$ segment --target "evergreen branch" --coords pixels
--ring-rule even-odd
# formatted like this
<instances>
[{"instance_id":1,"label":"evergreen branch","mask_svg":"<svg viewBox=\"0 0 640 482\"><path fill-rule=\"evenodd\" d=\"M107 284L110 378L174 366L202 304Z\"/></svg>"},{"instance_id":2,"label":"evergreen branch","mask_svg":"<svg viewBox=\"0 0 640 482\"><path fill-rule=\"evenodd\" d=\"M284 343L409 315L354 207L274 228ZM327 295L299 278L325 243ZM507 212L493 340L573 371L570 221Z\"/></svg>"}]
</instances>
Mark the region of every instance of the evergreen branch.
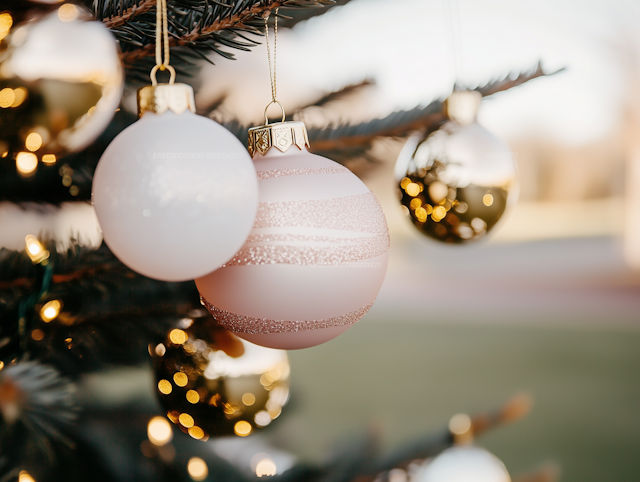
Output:
<instances>
[{"instance_id":1,"label":"evergreen branch","mask_svg":"<svg viewBox=\"0 0 640 482\"><path fill-rule=\"evenodd\" d=\"M134 17L155 8L157 0L141 0L139 4L136 0L133 6L124 11L120 16L112 16L108 18L100 18L106 27L110 29L122 26L128 22Z\"/></svg>"},{"instance_id":2,"label":"evergreen branch","mask_svg":"<svg viewBox=\"0 0 640 482\"><path fill-rule=\"evenodd\" d=\"M365 79L360 82L347 85L336 91L330 92L324 95L318 99L300 108L295 111L299 112L310 107L322 107L330 103L342 100L347 97L357 92L364 87L375 85L375 81L371 79Z\"/></svg>"},{"instance_id":3,"label":"evergreen branch","mask_svg":"<svg viewBox=\"0 0 640 482\"><path fill-rule=\"evenodd\" d=\"M224 12L220 11L218 18L205 25L205 20L209 16L207 4L199 10L200 20L191 28L175 28L179 26L174 22L174 30L185 31L180 35L173 33L169 41L171 47L189 47L194 48L198 43L207 42L212 39L236 49L241 44L229 45L233 40L215 34L226 31L239 30L247 30L251 33L259 34L263 27L254 21L260 19L264 14L276 8L299 8L320 7L333 4L334 0L274 0L266 3L259 0L250 0L251 6L242 6L247 2L241 1L228 5L214 2L218 5L225 5L229 10L229 15L225 17ZM155 48L154 35L150 35L145 39L140 39L147 44L142 44L137 48L122 52L121 61L126 64L132 64L138 60L155 54ZM136 12L132 8L128 10L129 16L126 20L122 17L109 19L105 23L112 22L115 27L125 27ZM196 9L192 8L191 13L196 13ZM208 46L212 49L213 45Z\"/></svg>"},{"instance_id":4,"label":"evergreen branch","mask_svg":"<svg viewBox=\"0 0 640 482\"><path fill-rule=\"evenodd\" d=\"M323 129L310 129L309 136L313 151L319 153L326 153L348 149L358 148L364 150L369 149L375 139L381 137L405 137L416 131L423 130L431 130L448 120L443 110L443 101L437 100L424 107L418 107L412 110L395 112L382 119L377 119L358 125L342 125L335 127L331 126ZM485 97L513 88L540 77L554 75L561 70L546 74L539 62L534 69L519 74L513 79L509 76L488 83L475 89Z\"/></svg>"}]
</instances>

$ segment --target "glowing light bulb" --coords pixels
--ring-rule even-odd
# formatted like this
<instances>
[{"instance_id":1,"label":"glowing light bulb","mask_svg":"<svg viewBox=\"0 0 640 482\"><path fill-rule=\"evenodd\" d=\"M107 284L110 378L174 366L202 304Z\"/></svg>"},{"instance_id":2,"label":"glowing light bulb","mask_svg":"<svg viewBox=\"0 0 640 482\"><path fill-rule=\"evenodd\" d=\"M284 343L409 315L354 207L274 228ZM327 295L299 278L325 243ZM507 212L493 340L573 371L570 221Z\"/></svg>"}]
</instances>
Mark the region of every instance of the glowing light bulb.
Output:
<instances>
[{"instance_id":1,"label":"glowing light bulb","mask_svg":"<svg viewBox=\"0 0 640 482\"><path fill-rule=\"evenodd\" d=\"M57 317L59 313L62 306L61 302L58 300L51 300L42 307L40 311L40 315L43 320L48 323Z\"/></svg>"},{"instance_id":2,"label":"glowing light bulb","mask_svg":"<svg viewBox=\"0 0 640 482\"><path fill-rule=\"evenodd\" d=\"M37 239L34 235L27 235L25 238L26 251L28 255L33 263L39 263L43 261L48 258L50 254Z\"/></svg>"},{"instance_id":3,"label":"glowing light bulb","mask_svg":"<svg viewBox=\"0 0 640 482\"><path fill-rule=\"evenodd\" d=\"M35 480L27 471L23 470L19 472L19 476L18 481L21 482L35 482Z\"/></svg>"},{"instance_id":4,"label":"glowing light bulb","mask_svg":"<svg viewBox=\"0 0 640 482\"><path fill-rule=\"evenodd\" d=\"M208 469L207 465L204 460L198 457L192 457L189 461L187 465L187 470L191 478L196 481L200 481L205 479L208 474Z\"/></svg>"},{"instance_id":5,"label":"glowing light bulb","mask_svg":"<svg viewBox=\"0 0 640 482\"><path fill-rule=\"evenodd\" d=\"M172 439L172 429L170 423L163 417L156 416L149 421L147 431L149 440L155 445L160 446L164 445Z\"/></svg>"}]
</instances>

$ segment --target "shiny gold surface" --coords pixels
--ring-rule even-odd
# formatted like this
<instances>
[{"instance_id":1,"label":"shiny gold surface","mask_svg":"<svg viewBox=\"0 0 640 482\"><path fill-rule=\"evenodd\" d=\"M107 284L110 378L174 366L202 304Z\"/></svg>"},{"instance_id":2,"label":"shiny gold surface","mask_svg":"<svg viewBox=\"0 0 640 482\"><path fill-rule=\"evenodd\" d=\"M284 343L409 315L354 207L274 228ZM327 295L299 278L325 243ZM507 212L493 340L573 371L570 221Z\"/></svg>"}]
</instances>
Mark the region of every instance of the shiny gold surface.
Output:
<instances>
[{"instance_id":1,"label":"shiny gold surface","mask_svg":"<svg viewBox=\"0 0 640 482\"><path fill-rule=\"evenodd\" d=\"M179 115L187 110L195 113L196 109L195 107L194 92L192 87L186 84L177 83L179 84L162 84L146 86L138 90L137 94L138 108L138 112L140 117L146 112L152 112L160 115L168 110L170 110Z\"/></svg>"},{"instance_id":2,"label":"shiny gold surface","mask_svg":"<svg viewBox=\"0 0 640 482\"><path fill-rule=\"evenodd\" d=\"M275 147L282 152L286 152L292 145L296 145L300 151L304 147L310 148L306 128L304 123L296 121L287 121L250 128L248 132L248 147L249 153L253 156L256 152L260 152L263 156L271 147Z\"/></svg>"},{"instance_id":3,"label":"shiny gold surface","mask_svg":"<svg viewBox=\"0 0 640 482\"><path fill-rule=\"evenodd\" d=\"M398 196L415 227L421 232L431 238L442 242L460 244L474 242L485 237L501 219L508 207L514 203L517 197L516 167L509 148L474 121L464 125L451 121L425 138L415 136L407 142L408 148L401 153L396 168L396 175L398 179ZM467 105L458 106L461 117L465 108L469 116L475 107Z\"/></svg>"},{"instance_id":4,"label":"shiny gold surface","mask_svg":"<svg viewBox=\"0 0 640 482\"><path fill-rule=\"evenodd\" d=\"M268 424L280 414L288 399L290 369L286 352L264 348L242 341L244 350L237 350L229 340L228 332L213 324L210 318L196 321L186 328L172 330L163 343L150 348L155 367L158 396L170 420L196 440L207 440L210 436L235 435L243 437ZM222 348L232 355L239 355L234 357L228 355Z\"/></svg>"},{"instance_id":5,"label":"shiny gold surface","mask_svg":"<svg viewBox=\"0 0 640 482\"><path fill-rule=\"evenodd\" d=\"M38 160L52 165L59 155L80 150L94 140L108 124L120 102L123 85L123 71L119 61L116 41L108 29L98 22L85 21L89 16L87 11L75 5L63 4L53 12L38 19L25 19L18 23L10 11L0 14L0 148L13 160L21 153L21 162L16 165L21 174L27 175L36 170Z\"/></svg>"}]
</instances>

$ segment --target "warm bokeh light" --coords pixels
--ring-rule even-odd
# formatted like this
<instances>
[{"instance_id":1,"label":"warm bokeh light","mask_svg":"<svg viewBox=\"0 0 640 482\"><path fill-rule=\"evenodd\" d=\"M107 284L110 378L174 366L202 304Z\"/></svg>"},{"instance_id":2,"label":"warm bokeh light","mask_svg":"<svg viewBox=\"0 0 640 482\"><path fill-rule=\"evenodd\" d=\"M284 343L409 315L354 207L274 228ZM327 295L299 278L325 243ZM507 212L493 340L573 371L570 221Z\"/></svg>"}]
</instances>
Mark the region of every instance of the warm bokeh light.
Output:
<instances>
[{"instance_id":1,"label":"warm bokeh light","mask_svg":"<svg viewBox=\"0 0 640 482\"><path fill-rule=\"evenodd\" d=\"M48 164L54 164L57 160L56 156L53 154L44 154L42 158L43 163Z\"/></svg>"},{"instance_id":2,"label":"warm bokeh light","mask_svg":"<svg viewBox=\"0 0 640 482\"><path fill-rule=\"evenodd\" d=\"M256 466L256 476L258 477L269 476L273 476L277 474L277 468L274 462L270 458L266 458L259 461Z\"/></svg>"},{"instance_id":3,"label":"warm bokeh light","mask_svg":"<svg viewBox=\"0 0 640 482\"><path fill-rule=\"evenodd\" d=\"M186 374L182 372L178 372L173 375L174 382L177 386L182 387L186 386L188 382L188 378Z\"/></svg>"},{"instance_id":4,"label":"warm bokeh light","mask_svg":"<svg viewBox=\"0 0 640 482\"><path fill-rule=\"evenodd\" d=\"M0 108L9 108L14 103L15 99L15 94L12 88L5 88L0 91Z\"/></svg>"},{"instance_id":5,"label":"warm bokeh light","mask_svg":"<svg viewBox=\"0 0 640 482\"><path fill-rule=\"evenodd\" d=\"M271 418L268 412L264 411L260 411L258 412L257 412L254 418L255 424L261 427L263 427L269 425L271 421Z\"/></svg>"},{"instance_id":6,"label":"warm bokeh light","mask_svg":"<svg viewBox=\"0 0 640 482\"><path fill-rule=\"evenodd\" d=\"M40 263L47 259L50 254L38 240L35 236L31 235L27 235L25 238L25 245L27 254L30 258L33 263Z\"/></svg>"},{"instance_id":7,"label":"warm bokeh light","mask_svg":"<svg viewBox=\"0 0 640 482\"><path fill-rule=\"evenodd\" d=\"M163 345L165 344L160 343L155 347L155 351L156 355L162 357L166 352L166 347Z\"/></svg>"},{"instance_id":8,"label":"warm bokeh light","mask_svg":"<svg viewBox=\"0 0 640 482\"><path fill-rule=\"evenodd\" d=\"M491 206L492 205L494 200L492 195L490 194L485 194L483 197L483 201L484 205L489 206Z\"/></svg>"},{"instance_id":9,"label":"warm bokeh light","mask_svg":"<svg viewBox=\"0 0 640 482\"><path fill-rule=\"evenodd\" d=\"M405 190L409 196L417 196L420 192L420 186L416 183L411 183L406 186Z\"/></svg>"},{"instance_id":10,"label":"warm bokeh light","mask_svg":"<svg viewBox=\"0 0 640 482\"><path fill-rule=\"evenodd\" d=\"M160 392L166 395L170 394L172 391L172 387L171 383L167 380L163 379L158 382L158 388Z\"/></svg>"},{"instance_id":11,"label":"warm bokeh light","mask_svg":"<svg viewBox=\"0 0 640 482\"><path fill-rule=\"evenodd\" d=\"M30 152L19 152L16 158L16 166L18 170L21 174L28 174L32 173L36 169L38 162L36 155Z\"/></svg>"},{"instance_id":12,"label":"warm bokeh light","mask_svg":"<svg viewBox=\"0 0 640 482\"><path fill-rule=\"evenodd\" d=\"M452 434L457 435L463 435L467 433L471 430L472 424L471 418L466 414L456 414L450 419L449 424L449 429Z\"/></svg>"},{"instance_id":13,"label":"warm bokeh light","mask_svg":"<svg viewBox=\"0 0 640 482\"><path fill-rule=\"evenodd\" d=\"M34 152L41 148L43 142L42 138L39 134L35 132L31 132L25 139L25 146L28 150Z\"/></svg>"},{"instance_id":14,"label":"warm bokeh light","mask_svg":"<svg viewBox=\"0 0 640 482\"><path fill-rule=\"evenodd\" d=\"M48 323L57 317L59 313L62 306L61 302L58 300L52 300L48 302L41 308L40 313L42 320Z\"/></svg>"},{"instance_id":15,"label":"warm bokeh light","mask_svg":"<svg viewBox=\"0 0 640 482\"><path fill-rule=\"evenodd\" d=\"M0 361L0 369L1 371L4 367L4 362L2 361Z\"/></svg>"},{"instance_id":16,"label":"warm bokeh light","mask_svg":"<svg viewBox=\"0 0 640 482\"><path fill-rule=\"evenodd\" d=\"M254 394L250 393L244 393L242 397L242 401L246 406L250 406L254 404L256 400L256 398Z\"/></svg>"},{"instance_id":17,"label":"warm bokeh light","mask_svg":"<svg viewBox=\"0 0 640 482\"><path fill-rule=\"evenodd\" d=\"M13 20L11 15L6 12L1 14L0 15L0 40L4 39L8 34L13 24Z\"/></svg>"},{"instance_id":18,"label":"warm bokeh light","mask_svg":"<svg viewBox=\"0 0 640 482\"><path fill-rule=\"evenodd\" d=\"M186 413L181 413L183 414L180 414L178 419L179 419L180 424L187 428L190 428L194 426L194 420L192 416Z\"/></svg>"},{"instance_id":19,"label":"warm bokeh light","mask_svg":"<svg viewBox=\"0 0 640 482\"><path fill-rule=\"evenodd\" d=\"M173 434L171 426L168 420L163 417L156 416L149 421L147 429L148 438L154 445L161 446L167 444L172 438Z\"/></svg>"},{"instance_id":20,"label":"warm bokeh light","mask_svg":"<svg viewBox=\"0 0 640 482\"><path fill-rule=\"evenodd\" d=\"M184 344L186 341L188 337L186 333L182 330L178 329L173 329L170 333L169 337L172 343L177 344Z\"/></svg>"},{"instance_id":21,"label":"warm bokeh light","mask_svg":"<svg viewBox=\"0 0 640 482\"><path fill-rule=\"evenodd\" d=\"M205 434L204 435L204 431L198 426L194 426L188 429L188 431L189 435L193 438L197 440L199 440L203 438Z\"/></svg>"},{"instance_id":22,"label":"warm bokeh light","mask_svg":"<svg viewBox=\"0 0 640 482\"><path fill-rule=\"evenodd\" d=\"M61 21L66 22L70 22L74 20L78 17L79 13L79 9L75 5L71 4L66 4L61 6L58 10L58 16Z\"/></svg>"},{"instance_id":23,"label":"warm bokeh light","mask_svg":"<svg viewBox=\"0 0 640 482\"><path fill-rule=\"evenodd\" d=\"M20 106L23 103L27 96L27 92L29 91L23 87L19 87L13 90L14 97L14 102L9 106L13 108Z\"/></svg>"},{"instance_id":24,"label":"warm bokeh light","mask_svg":"<svg viewBox=\"0 0 640 482\"><path fill-rule=\"evenodd\" d=\"M31 336L33 340L37 341L41 341L44 337L44 333L43 331L39 329L36 329L32 331Z\"/></svg>"},{"instance_id":25,"label":"warm bokeh light","mask_svg":"<svg viewBox=\"0 0 640 482\"><path fill-rule=\"evenodd\" d=\"M193 404L197 404L200 400L200 396L197 391L193 390L189 390L186 394L186 400Z\"/></svg>"},{"instance_id":26,"label":"warm bokeh light","mask_svg":"<svg viewBox=\"0 0 640 482\"><path fill-rule=\"evenodd\" d=\"M252 428L251 424L245 421L239 421L235 424L234 429L234 433L235 431L236 435L244 437L250 434L252 430Z\"/></svg>"},{"instance_id":27,"label":"warm bokeh light","mask_svg":"<svg viewBox=\"0 0 640 482\"><path fill-rule=\"evenodd\" d=\"M208 469L207 465L204 460L198 457L193 457L188 461L187 468L188 472L191 478L196 481L200 481L205 479L208 474Z\"/></svg>"},{"instance_id":28,"label":"warm bokeh light","mask_svg":"<svg viewBox=\"0 0 640 482\"><path fill-rule=\"evenodd\" d=\"M25 470L23 470L19 472L18 482L35 482L35 479Z\"/></svg>"}]
</instances>

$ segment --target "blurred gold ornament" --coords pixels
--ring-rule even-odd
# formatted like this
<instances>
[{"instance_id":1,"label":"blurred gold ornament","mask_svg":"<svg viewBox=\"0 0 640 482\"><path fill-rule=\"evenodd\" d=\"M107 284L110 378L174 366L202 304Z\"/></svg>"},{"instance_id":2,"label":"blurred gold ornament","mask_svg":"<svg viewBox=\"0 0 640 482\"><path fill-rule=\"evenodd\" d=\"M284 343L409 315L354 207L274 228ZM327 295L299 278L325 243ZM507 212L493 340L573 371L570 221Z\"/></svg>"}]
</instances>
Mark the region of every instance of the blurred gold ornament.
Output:
<instances>
[{"instance_id":1,"label":"blurred gold ornament","mask_svg":"<svg viewBox=\"0 0 640 482\"><path fill-rule=\"evenodd\" d=\"M263 427L279 416L289 397L289 361L285 351L261 347L239 339L227 331L205 319L196 321L187 327L171 330L163 343L150 348L155 368L158 396L170 420L184 432L199 440L206 440L211 436L235 435L244 437L250 434L257 428Z\"/></svg>"},{"instance_id":2,"label":"blurred gold ornament","mask_svg":"<svg viewBox=\"0 0 640 482\"><path fill-rule=\"evenodd\" d=\"M475 121L481 95L474 91L453 92L445 103L445 110L449 121L436 131L428 135L416 134L409 139L399 156L395 170L396 179L399 183L399 197L402 204L408 209L411 220L416 228L426 235L441 242L462 244L480 240L496 226L510 206L516 202L518 195L517 168L510 148Z\"/></svg>"},{"instance_id":3,"label":"blurred gold ornament","mask_svg":"<svg viewBox=\"0 0 640 482\"><path fill-rule=\"evenodd\" d=\"M39 159L46 164L53 164L60 155L80 150L92 142L107 126L120 102L123 86L123 70L118 57L117 43L108 29L98 22L88 21L89 12L74 4L63 4L44 16L41 10L7 11L0 14L0 145L2 152L16 159L17 170L23 175L34 173Z\"/></svg>"}]
</instances>

